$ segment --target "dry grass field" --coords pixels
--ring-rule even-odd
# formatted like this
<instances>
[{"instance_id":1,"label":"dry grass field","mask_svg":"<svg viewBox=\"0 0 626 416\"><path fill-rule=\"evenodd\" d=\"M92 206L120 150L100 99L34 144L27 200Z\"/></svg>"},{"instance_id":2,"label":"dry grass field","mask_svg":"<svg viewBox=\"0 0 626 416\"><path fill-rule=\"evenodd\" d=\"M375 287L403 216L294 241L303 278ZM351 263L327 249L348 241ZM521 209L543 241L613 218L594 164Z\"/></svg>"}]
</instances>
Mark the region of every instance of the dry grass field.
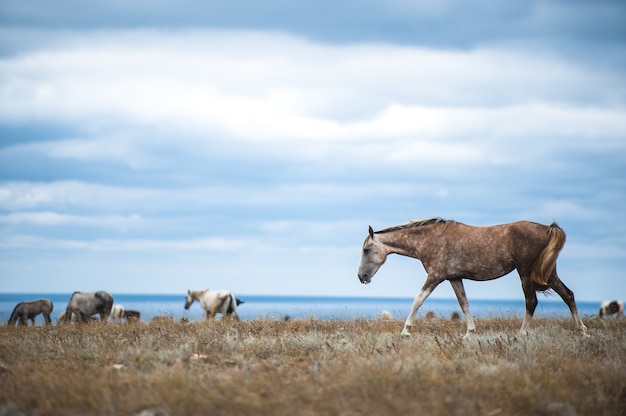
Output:
<instances>
[{"instance_id":1,"label":"dry grass field","mask_svg":"<svg viewBox=\"0 0 626 416\"><path fill-rule=\"evenodd\" d=\"M400 338L402 320L364 320L326 321L311 319L282 321L270 319L182 323L166 319L137 324L114 324L58 325L21 328L0 326L0 415L117 415L152 414L187 415L345 415L617 415L626 413L626 321L585 320L592 336L586 339L578 335L570 319L534 319L528 336L516 337L520 319L477 319L477 335L464 339L465 324L442 319L420 320L414 325L412 338Z\"/></svg>"}]
</instances>

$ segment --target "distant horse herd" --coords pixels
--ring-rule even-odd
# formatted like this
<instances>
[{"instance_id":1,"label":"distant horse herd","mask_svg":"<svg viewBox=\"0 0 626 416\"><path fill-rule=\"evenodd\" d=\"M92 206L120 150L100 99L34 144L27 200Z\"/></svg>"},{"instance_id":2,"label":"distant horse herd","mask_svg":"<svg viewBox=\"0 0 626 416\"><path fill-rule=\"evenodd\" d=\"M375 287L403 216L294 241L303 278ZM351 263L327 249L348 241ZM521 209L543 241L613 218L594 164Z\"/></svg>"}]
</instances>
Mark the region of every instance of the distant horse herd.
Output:
<instances>
[{"instance_id":1,"label":"distant horse herd","mask_svg":"<svg viewBox=\"0 0 626 416\"><path fill-rule=\"evenodd\" d=\"M565 242L565 232L555 223L546 225L525 221L490 226L474 227L459 222L437 218L431 218L374 231L371 226L363 244L358 274L360 282L367 285L390 253L419 259L427 272L426 282L415 298L401 335L408 336L417 311L432 291L446 279L451 284L465 318L468 335L474 332L475 328L463 284L463 279L482 281L497 279L517 269L525 297L526 313L519 332L525 335L538 302L536 292L551 290L557 293L567 305L581 333L586 336L586 328L579 316L573 293L560 279L556 272L556 260ZM101 322L107 322L110 317L114 321L138 322L142 316L137 310L127 310L121 305L114 305L113 297L105 291L92 292L74 292L70 298L65 310L59 317L59 322L88 322L98 319L93 317L98 314ZM238 320L237 307L243 302L227 290L208 290L187 291L184 308L188 309L197 300L205 312L206 319L214 319L218 313ZM36 315L42 314L47 325L51 323L52 302L46 298L37 300L17 303L7 324L27 326L29 319L34 326ZM624 316L624 306L622 300L602 301L598 314L600 318L613 317L618 320Z\"/></svg>"},{"instance_id":2,"label":"distant horse herd","mask_svg":"<svg viewBox=\"0 0 626 416\"><path fill-rule=\"evenodd\" d=\"M121 304L114 304L114 298L107 291L85 292L76 291L72 294L64 311L59 314L57 323L86 323L98 320L97 315L100 322L107 322L109 318L115 322L124 322L132 323L140 321L141 313L136 310L125 309ZM187 310L196 299L205 311L206 319L213 319L218 313L224 316L231 316L238 320L237 307L244 302L233 295L229 290L211 290L207 289L195 291L188 290L184 307ZM48 299L43 298L39 300L19 302L15 307L8 321L8 325L27 326L29 319L35 326L35 316L42 314L46 325L52 324L51 314L53 310L53 303Z\"/></svg>"},{"instance_id":3,"label":"distant horse herd","mask_svg":"<svg viewBox=\"0 0 626 416\"><path fill-rule=\"evenodd\" d=\"M134 323L140 321L142 315L139 311L126 309L120 304L113 304L113 297L104 291L96 292L74 292L71 297L65 310L58 315L57 323L85 323L99 320L95 315L99 315L101 322L106 322L109 318L114 322L123 322ZM234 296L229 290L208 290L188 291L183 308L188 309L197 300L205 312L206 320L214 319L218 313L224 316L231 316L238 321L237 307L245 302ZM29 319L35 326L35 317L42 314L46 325L52 324L51 314L53 310L53 303L48 299L43 298L39 300L18 302L11 314L7 324L11 326L16 325L27 326ZM599 318L610 318L619 319L624 317L624 304L621 300L602 301L598 314ZM382 311L379 318L387 320L392 319L388 311ZM460 320L459 312L453 312L450 318L454 321ZM424 319L432 319L435 315L430 311L425 314Z\"/></svg>"}]
</instances>

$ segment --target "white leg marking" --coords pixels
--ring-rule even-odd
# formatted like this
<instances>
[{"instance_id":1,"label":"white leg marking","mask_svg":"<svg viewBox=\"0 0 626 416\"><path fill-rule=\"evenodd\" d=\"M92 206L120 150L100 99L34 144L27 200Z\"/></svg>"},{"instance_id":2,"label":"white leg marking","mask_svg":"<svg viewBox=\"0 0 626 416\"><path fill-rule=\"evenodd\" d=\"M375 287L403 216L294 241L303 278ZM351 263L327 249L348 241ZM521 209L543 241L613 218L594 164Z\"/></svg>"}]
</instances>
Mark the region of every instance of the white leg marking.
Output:
<instances>
[{"instance_id":1,"label":"white leg marking","mask_svg":"<svg viewBox=\"0 0 626 416\"><path fill-rule=\"evenodd\" d=\"M465 335L467 337L475 332L475 325L472 317L469 310L469 303L468 303L462 280L458 279L459 280L451 280L450 282L458 301L464 315L466 321L467 331Z\"/></svg>"},{"instance_id":2,"label":"white leg marking","mask_svg":"<svg viewBox=\"0 0 626 416\"><path fill-rule=\"evenodd\" d=\"M413 321L418 310L429 295L433 290L440 282L434 282L428 279L420 291L416 296L413 303L411 311L406 320L403 329L401 333L402 336L411 336L409 329L412 325Z\"/></svg>"}]
</instances>

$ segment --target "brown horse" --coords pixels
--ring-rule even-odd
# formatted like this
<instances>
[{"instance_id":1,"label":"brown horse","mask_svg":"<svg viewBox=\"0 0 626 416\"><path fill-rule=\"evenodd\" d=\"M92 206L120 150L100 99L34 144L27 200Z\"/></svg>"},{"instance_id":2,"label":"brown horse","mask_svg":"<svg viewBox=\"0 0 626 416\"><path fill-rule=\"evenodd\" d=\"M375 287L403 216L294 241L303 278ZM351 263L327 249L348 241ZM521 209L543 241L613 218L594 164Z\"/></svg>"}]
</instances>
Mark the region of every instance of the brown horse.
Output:
<instances>
[{"instance_id":1,"label":"brown horse","mask_svg":"<svg viewBox=\"0 0 626 416\"><path fill-rule=\"evenodd\" d=\"M548 226L526 221L490 226L477 227L439 218L431 218L385 229L375 232L369 226L369 234L364 241L358 275L361 282L365 284L370 283L372 277L386 260L387 256L393 253L420 259L427 273L426 281L414 300L411 311L404 325L401 335L410 336L409 331L417 311L432 291L445 279L450 282L466 319L468 336L476 330L470 311L462 279L485 281L502 277L517 268L525 297L526 313L520 330L520 334L526 334L537 304L536 291L554 290L566 303L582 334L586 336L586 328L578 313L573 292L563 284L556 273L556 259L565 242L565 233L555 222Z\"/></svg>"},{"instance_id":2,"label":"brown horse","mask_svg":"<svg viewBox=\"0 0 626 416\"><path fill-rule=\"evenodd\" d=\"M51 324L51 319L50 315L53 309L53 303L48 299L43 298L33 301L18 303L14 309L8 321L8 325L14 325L18 322L18 325L27 326L27 321L31 320L33 327L35 324L35 317L40 314L43 314L46 325Z\"/></svg>"},{"instance_id":3,"label":"brown horse","mask_svg":"<svg viewBox=\"0 0 626 416\"><path fill-rule=\"evenodd\" d=\"M128 323L132 323L137 322L141 319L141 314L139 311L133 310L123 310L122 315L122 316Z\"/></svg>"},{"instance_id":4,"label":"brown horse","mask_svg":"<svg viewBox=\"0 0 626 416\"><path fill-rule=\"evenodd\" d=\"M141 317L141 312L134 310L126 310L123 306L119 304L115 304L112 309L111 315L110 317L117 322L121 322L123 318L129 323L134 322L138 322Z\"/></svg>"}]
</instances>

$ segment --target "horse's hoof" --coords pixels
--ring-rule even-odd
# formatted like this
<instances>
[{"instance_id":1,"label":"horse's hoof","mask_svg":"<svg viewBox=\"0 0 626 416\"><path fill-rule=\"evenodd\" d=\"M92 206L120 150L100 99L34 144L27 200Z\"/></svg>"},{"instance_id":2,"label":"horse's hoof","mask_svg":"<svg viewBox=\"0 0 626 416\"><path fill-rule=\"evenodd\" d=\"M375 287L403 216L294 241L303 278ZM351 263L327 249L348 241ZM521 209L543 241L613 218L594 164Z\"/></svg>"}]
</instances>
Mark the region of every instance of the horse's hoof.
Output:
<instances>
[{"instance_id":1,"label":"horse's hoof","mask_svg":"<svg viewBox=\"0 0 626 416\"><path fill-rule=\"evenodd\" d=\"M406 337L411 337L411 335L409 331L405 328L404 328L401 333L401 336Z\"/></svg>"}]
</instances>

